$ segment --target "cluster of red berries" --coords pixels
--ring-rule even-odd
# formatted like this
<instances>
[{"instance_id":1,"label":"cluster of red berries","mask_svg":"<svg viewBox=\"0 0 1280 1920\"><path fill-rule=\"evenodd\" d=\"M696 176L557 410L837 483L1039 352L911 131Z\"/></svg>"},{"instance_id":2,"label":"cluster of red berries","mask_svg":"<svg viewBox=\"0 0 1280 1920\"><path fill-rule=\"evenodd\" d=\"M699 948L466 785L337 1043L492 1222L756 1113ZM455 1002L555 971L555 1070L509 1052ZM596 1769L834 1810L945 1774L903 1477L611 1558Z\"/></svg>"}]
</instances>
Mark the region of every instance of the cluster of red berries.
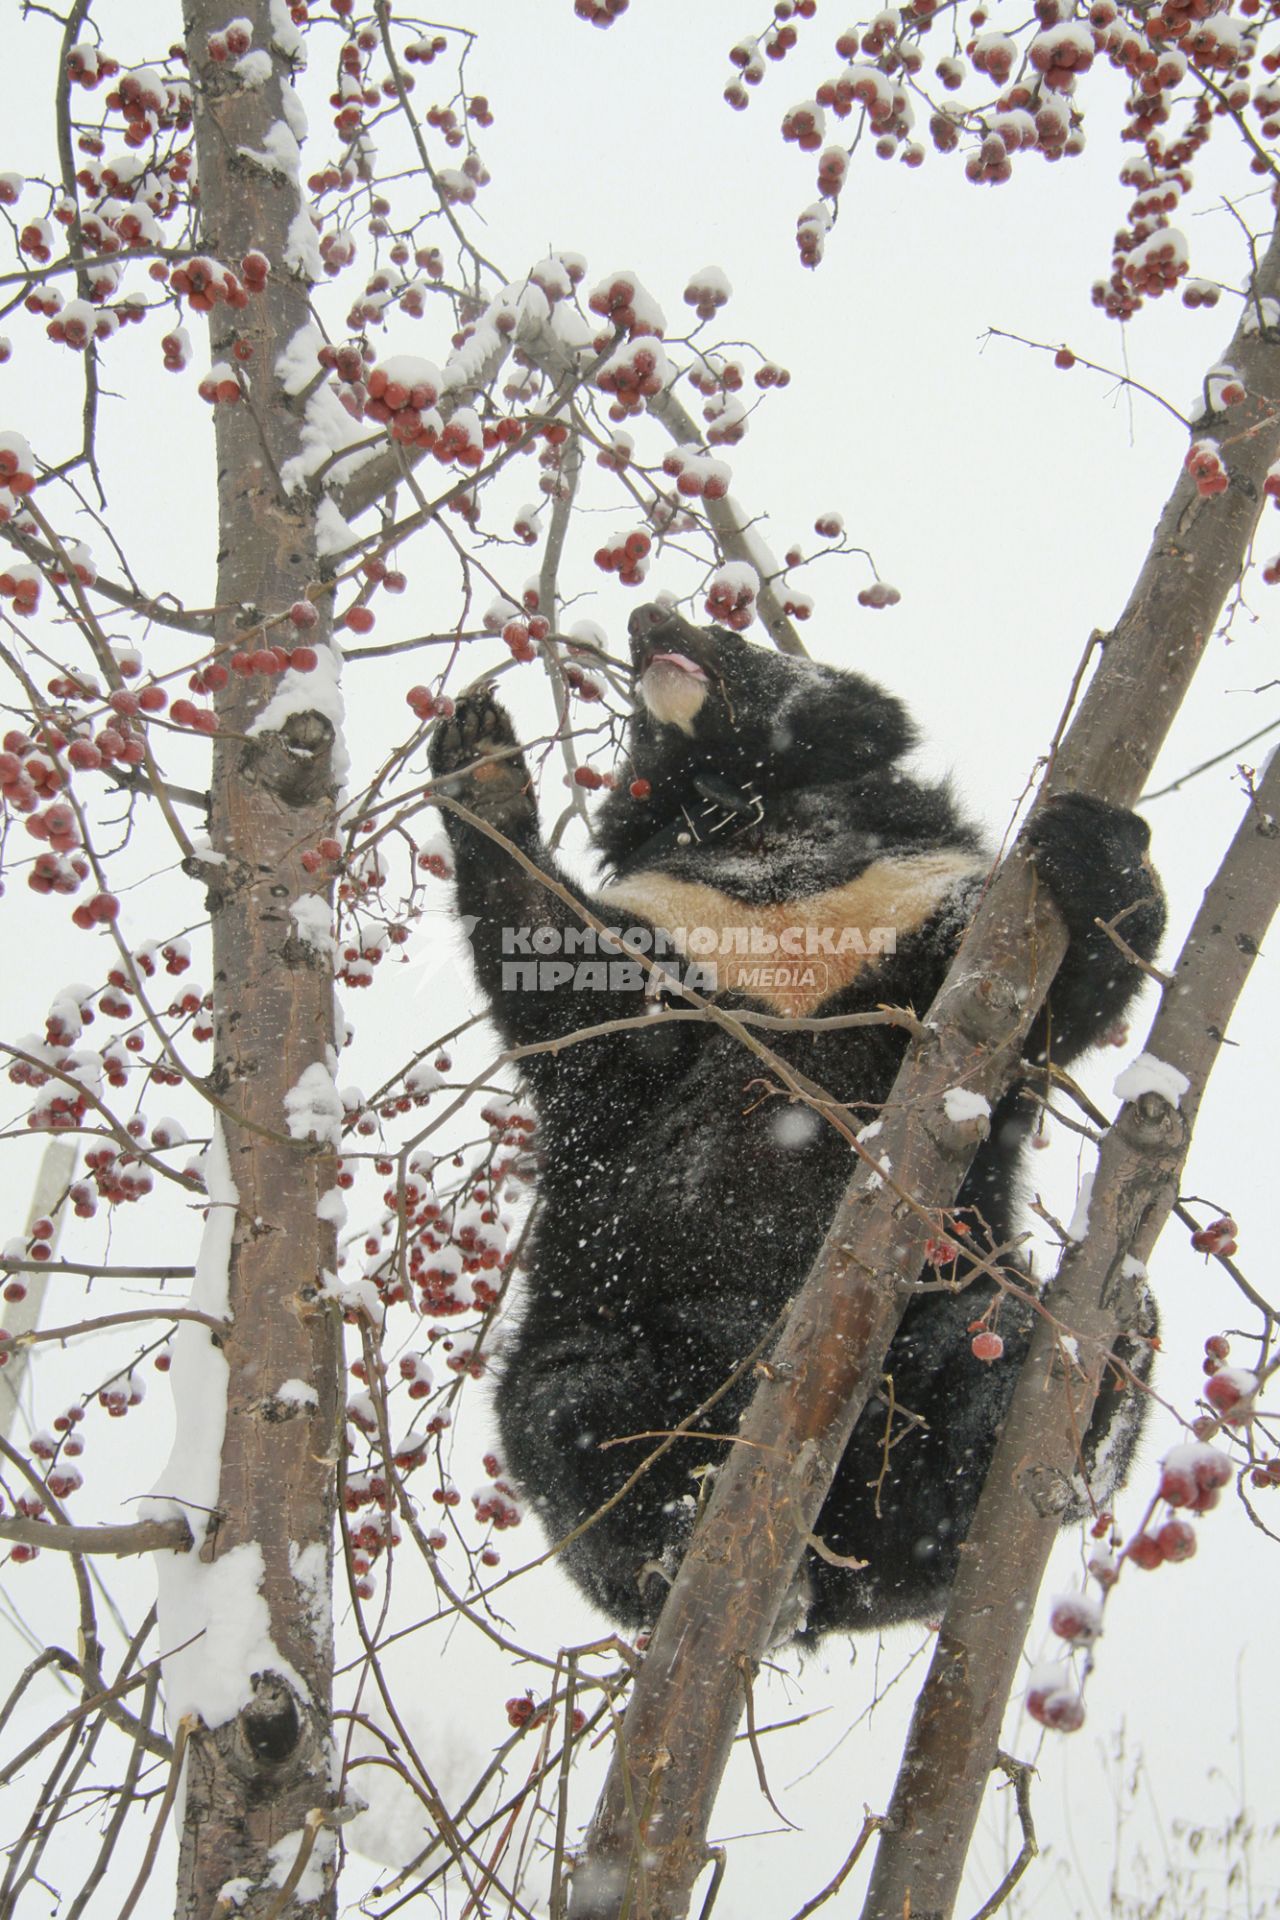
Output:
<instances>
[{"instance_id":1,"label":"cluster of red berries","mask_svg":"<svg viewBox=\"0 0 1280 1920\"><path fill-rule=\"evenodd\" d=\"M1204 497L1212 497L1226 491L1229 485L1229 476L1222 459L1218 443L1212 439L1202 438L1192 442L1183 465L1195 482L1199 494Z\"/></svg>"},{"instance_id":2,"label":"cluster of red berries","mask_svg":"<svg viewBox=\"0 0 1280 1920\"><path fill-rule=\"evenodd\" d=\"M714 500L722 499L727 495L731 474L729 466L696 447L679 447L667 454L663 461L663 471L676 478L677 490L684 497Z\"/></svg>"},{"instance_id":3,"label":"cluster of red berries","mask_svg":"<svg viewBox=\"0 0 1280 1920\"><path fill-rule=\"evenodd\" d=\"M613 396L608 417L615 422L642 412L646 401L663 391L667 368L665 352L655 336L641 335L620 347L601 367L596 377L601 391Z\"/></svg>"},{"instance_id":4,"label":"cluster of red berries","mask_svg":"<svg viewBox=\"0 0 1280 1920\"><path fill-rule=\"evenodd\" d=\"M237 311L247 307L249 298L248 290L235 274L203 256L197 256L172 270L169 275L169 286L173 292L185 298L193 311L208 313L221 301Z\"/></svg>"},{"instance_id":5,"label":"cluster of red berries","mask_svg":"<svg viewBox=\"0 0 1280 1920\"><path fill-rule=\"evenodd\" d=\"M881 610L900 603L901 595L898 589L883 581L876 581L870 586L859 591L857 598L858 605L871 610Z\"/></svg>"},{"instance_id":6,"label":"cluster of red berries","mask_svg":"<svg viewBox=\"0 0 1280 1920\"><path fill-rule=\"evenodd\" d=\"M726 276L717 267L708 267L692 277L686 287L683 296L685 303L693 307L699 320L710 320L727 302L732 291Z\"/></svg>"},{"instance_id":7,"label":"cluster of red berries","mask_svg":"<svg viewBox=\"0 0 1280 1920\"><path fill-rule=\"evenodd\" d=\"M111 925L118 917L120 910L120 900L110 892L100 891L74 908L71 916L74 924L82 930L92 930L99 926Z\"/></svg>"},{"instance_id":8,"label":"cluster of red berries","mask_svg":"<svg viewBox=\"0 0 1280 1920\"><path fill-rule=\"evenodd\" d=\"M0 434L0 486L17 496L25 495L35 486L36 478L31 450L25 439L17 433L7 431Z\"/></svg>"},{"instance_id":9,"label":"cluster of red berries","mask_svg":"<svg viewBox=\"0 0 1280 1920\"><path fill-rule=\"evenodd\" d=\"M1148 236L1125 255L1122 271L1125 279L1135 294L1155 297L1172 288L1187 271L1186 248L1182 236L1170 229L1165 229Z\"/></svg>"},{"instance_id":10,"label":"cluster of red berries","mask_svg":"<svg viewBox=\"0 0 1280 1920\"><path fill-rule=\"evenodd\" d=\"M614 776L608 772L601 772L591 765L581 765L574 769L573 783L586 791L612 790L616 783Z\"/></svg>"},{"instance_id":11,"label":"cluster of red berries","mask_svg":"<svg viewBox=\"0 0 1280 1920\"><path fill-rule=\"evenodd\" d=\"M49 1522L43 1501L36 1495L25 1491L17 1494L14 1499L15 1516L39 1522ZM12 1564L28 1564L38 1557L40 1548L25 1542L14 1542L9 1546L8 1559ZM8 1355L0 1351L0 1364L6 1364ZM6 1343L10 1336L4 1335L3 1339Z\"/></svg>"},{"instance_id":12,"label":"cluster of red berries","mask_svg":"<svg viewBox=\"0 0 1280 1920\"><path fill-rule=\"evenodd\" d=\"M832 223L832 217L826 206L820 202L803 211L797 220L796 239L801 265L810 269L815 269L823 257L826 237Z\"/></svg>"},{"instance_id":13,"label":"cluster of red berries","mask_svg":"<svg viewBox=\"0 0 1280 1920\"><path fill-rule=\"evenodd\" d=\"M211 61L220 64L230 59L239 59L249 52L252 42L251 22L239 18L229 23L221 32L211 32L206 39L206 50Z\"/></svg>"},{"instance_id":14,"label":"cluster of red berries","mask_svg":"<svg viewBox=\"0 0 1280 1920\"><path fill-rule=\"evenodd\" d=\"M748 419L746 407L731 390L726 390L709 398L703 408L703 417L707 425L706 439L709 445L726 446L739 444L746 431Z\"/></svg>"},{"instance_id":15,"label":"cluster of red berries","mask_svg":"<svg viewBox=\"0 0 1280 1920\"><path fill-rule=\"evenodd\" d=\"M481 464L485 449L485 430L473 408L463 407L456 410L444 425L432 450L434 457L443 464L452 462L464 467L476 468ZM521 430L517 422L501 423L502 433L494 427L495 445L499 439L519 437Z\"/></svg>"},{"instance_id":16,"label":"cluster of red berries","mask_svg":"<svg viewBox=\"0 0 1280 1920\"><path fill-rule=\"evenodd\" d=\"M416 1400L429 1397L434 1385L433 1375L424 1355L410 1352L400 1356L399 1369L402 1379L407 1383L408 1398Z\"/></svg>"},{"instance_id":17,"label":"cluster of red berries","mask_svg":"<svg viewBox=\"0 0 1280 1920\"><path fill-rule=\"evenodd\" d=\"M64 777L48 752L42 750L30 736L11 728L0 742L0 800L15 812L34 815L41 800L56 795L64 784ZM66 743L57 729L45 729L50 746L60 747Z\"/></svg>"},{"instance_id":18,"label":"cluster of red berries","mask_svg":"<svg viewBox=\"0 0 1280 1920\"><path fill-rule=\"evenodd\" d=\"M199 397L210 405L238 403L242 397L242 389L234 370L226 361L215 363L200 381L197 389Z\"/></svg>"},{"instance_id":19,"label":"cluster of red berries","mask_svg":"<svg viewBox=\"0 0 1280 1920\"><path fill-rule=\"evenodd\" d=\"M1028 48L1028 63L1042 78L1044 85L1055 91L1070 92L1077 76L1088 71L1093 63L1095 52L1093 37L1088 27L1073 20L1050 27L1035 35Z\"/></svg>"},{"instance_id":20,"label":"cluster of red berries","mask_svg":"<svg viewBox=\"0 0 1280 1920\"><path fill-rule=\"evenodd\" d=\"M447 49L447 40L443 34L435 34L431 36L423 36L409 43L404 50L404 59L410 64L430 65L438 55Z\"/></svg>"},{"instance_id":21,"label":"cluster of red berries","mask_svg":"<svg viewBox=\"0 0 1280 1920\"><path fill-rule=\"evenodd\" d=\"M440 434L439 416L423 419L435 408L441 386L440 373L430 362L403 356L371 369L368 375L365 411L368 416L387 425L391 437L404 444L426 450L433 448ZM345 378L355 378L354 374L345 371L339 358L338 370Z\"/></svg>"},{"instance_id":22,"label":"cluster of red berries","mask_svg":"<svg viewBox=\"0 0 1280 1920\"><path fill-rule=\"evenodd\" d=\"M586 674L579 668L573 665L567 665L564 670L564 676L567 687L576 697L587 703L598 702L604 697L599 683Z\"/></svg>"},{"instance_id":23,"label":"cluster of red berries","mask_svg":"<svg viewBox=\"0 0 1280 1920\"><path fill-rule=\"evenodd\" d=\"M599 28L606 29L618 18L627 11L629 0L574 0L574 11L576 16Z\"/></svg>"},{"instance_id":24,"label":"cluster of red berries","mask_svg":"<svg viewBox=\"0 0 1280 1920\"><path fill-rule=\"evenodd\" d=\"M616 532L594 552L595 564L603 571L616 573L621 584L636 585L643 581L648 571L648 557L652 544L650 535L641 528L627 532Z\"/></svg>"},{"instance_id":25,"label":"cluster of red berries","mask_svg":"<svg viewBox=\"0 0 1280 1920\"><path fill-rule=\"evenodd\" d=\"M0 597L11 601L15 613L25 615L33 614L39 604L40 578L38 570L29 564L19 563L0 567Z\"/></svg>"},{"instance_id":26,"label":"cluster of red berries","mask_svg":"<svg viewBox=\"0 0 1280 1920\"><path fill-rule=\"evenodd\" d=\"M502 637L514 660L520 663L531 663L536 657L536 644L546 640L550 632L550 624L544 617L535 615L526 620L513 620L506 623L502 630Z\"/></svg>"},{"instance_id":27,"label":"cluster of red berries","mask_svg":"<svg viewBox=\"0 0 1280 1920\"><path fill-rule=\"evenodd\" d=\"M781 130L784 141L794 142L801 151L815 151L824 143L825 119L820 106L815 100L801 103L791 108L784 117Z\"/></svg>"},{"instance_id":28,"label":"cluster of red berries","mask_svg":"<svg viewBox=\"0 0 1280 1920\"><path fill-rule=\"evenodd\" d=\"M320 871L326 866L335 865L342 857L342 845L336 838L326 837L319 840L314 847L304 850L300 857L300 864L304 871L313 874Z\"/></svg>"},{"instance_id":29,"label":"cluster of red berries","mask_svg":"<svg viewBox=\"0 0 1280 1920\"><path fill-rule=\"evenodd\" d=\"M274 676L289 670L306 673L314 671L319 663L316 650L308 646L289 647L274 645L250 650L237 649L230 654L228 664L230 671L243 677L250 677L255 675ZM201 676L206 686L216 687L218 682L210 679L212 668L206 666Z\"/></svg>"},{"instance_id":30,"label":"cluster of red berries","mask_svg":"<svg viewBox=\"0 0 1280 1920\"><path fill-rule=\"evenodd\" d=\"M748 98L745 88L759 85L764 76L766 59L777 62L785 58L798 42L798 33L793 21L814 18L817 0L774 0L772 25L756 40L736 43L729 51L729 61L741 77L730 80L724 90L724 98L736 111L745 108Z\"/></svg>"},{"instance_id":31,"label":"cluster of red berries","mask_svg":"<svg viewBox=\"0 0 1280 1920\"><path fill-rule=\"evenodd\" d=\"M1230 1351L1229 1340L1223 1335L1213 1335L1206 1340L1203 1370L1206 1377L1204 1397L1219 1420L1228 1425L1237 1425L1248 1421L1252 1414L1253 1402L1259 1385L1258 1376L1246 1369L1226 1366Z\"/></svg>"},{"instance_id":32,"label":"cluster of red berries","mask_svg":"<svg viewBox=\"0 0 1280 1920\"><path fill-rule=\"evenodd\" d=\"M495 1455L487 1454L484 1460L485 1472L491 1476L487 1483L473 1492L472 1497L477 1521L490 1523L496 1532L508 1530L520 1524L522 1513L514 1491L507 1481L503 1479L501 1465Z\"/></svg>"},{"instance_id":33,"label":"cluster of red berries","mask_svg":"<svg viewBox=\"0 0 1280 1920\"><path fill-rule=\"evenodd\" d=\"M732 563L718 570L710 583L705 602L705 610L712 620L734 631L743 631L755 618L758 577L752 568Z\"/></svg>"},{"instance_id":34,"label":"cluster of red berries","mask_svg":"<svg viewBox=\"0 0 1280 1920\"><path fill-rule=\"evenodd\" d=\"M66 72L71 83L89 90L96 88L100 81L113 78L119 71L119 63L104 53L95 43L81 42L73 46L67 55Z\"/></svg>"},{"instance_id":35,"label":"cluster of red berries","mask_svg":"<svg viewBox=\"0 0 1280 1920\"><path fill-rule=\"evenodd\" d=\"M1085 1718L1084 1699L1069 1668L1061 1663L1034 1669L1023 1701L1029 1716L1048 1729L1059 1732L1074 1732L1083 1726Z\"/></svg>"},{"instance_id":36,"label":"cluster of red berries","mask_svg":"<svg viewBox=\"0 0 1280 1920\"><path fill-rule=\"evenodd\" d=\"M454 704L451 698L423 685L418 685L409 689L405 697L416 717L423 723L435 718L452 716Z\"/></svg>"},{"instance_id":37,"label":"cluster of red berries","mask_svg":"<svg viewBox=\"0 0 1280 1920\"><path fill-rule=\"evenodd\" d=\"M407 1272L410 1285L419 1290L418 1309L424 1315L453 1316L473 1309L486 1310L496 1300L508 1266L505 1235L494 1198L501 1181L519 1174L533 1122L517 1109L503 1116L495 1147L513 1146L516 1154L510 1158L495 1158L486 1175L482 1169L452 1195L437 1194L431 1168L414 1157L399 1188L389 1187L384 1194L387 1215L384 1225L394 1240L385 1260L369 1268L366 1273L387 1305L408 1298L402 1277L400 1239L408 1240ZM419 1105L428 1097L430 1086L440 1084L436 1074L424 1085L414 1072L409 1079L422 1086L421 1094L407 1094L404 1106ZM460 1355L460 1371L472 1371L471 1360L481 1358L469 1351ZM440 1056L443 1071L448 1071L448 1056ZM452 1341L445 1340L445 1352L452 1351ZM379 1163L389 1171L391 1162Z\"/></svg>"},{"instance_id":38,"label":"cluster of red berries","mask_svg":"<svg viewBox=\"0 0 1280 1920\"><path fill-rule=\"evenodd\" d=\"M109 1205L121 1205L143 1200L153 1187L153 1178L149 1169L129 1155L118 1153L112 1147L98 1147L85 1154L86 1167L92 1177L98 1197Z\"/></svg>"},{"instance_id":39,"label":"cluster of red berries","mask_svg":"<svg viewBox=\"0 0 1280 1920\"><path fill-rule=\"evenodd\" d=\"M1051 1606L1050 1624L1054 1633L1071 1645L1089 1647L1101 1633L1104 1599L1116 1582L1124 1559L1147 1571L1193 1558L1197 1548L1197 1532L1182 1513L1202 1514L1216 1506L1234 1471L1228 1457L1200 1440L1173 1447L1162 1462L1158 1496L1172 1511L1154 1527L1149 1523L1125 1545L1118 1557L1107 1547L1090 1555L1089 1571L1101 1590L1100 1597L1084 1591L1056 1597ZM1073 1732L1085 1723L1084 1699L1070 1667L1056 1662L1033 1670L1024 1703L1031 1718L1055 1731ZM1102 1540L1113 1529L1113 1517L1104 1511L1091 1529L1095 1538Z\"/></svg>"},{"instance_id":40,"label":"cluster of red berries","mask_svg":"<svg viewBox=\"0 0 1280 1920\"><path fill-rule=\"evenodd\" d=\"M121 1379L109 1383L99 1390L97 1398L110 1417L118 1419L125 1416L130 1409L142 1403L146 1393L146 1381L132 1370Z\"/></svg>"},{"instance_id":41,"label":"cluster of red berries","mask_svg":"<svg viewBox=\"0 0 1280 1920\"><path fill-rule=\"evenodd\" d=\"M1238 1250L1238 1225L1231 1216L1222 1216L1205 1227L1195 1230L1191 1235L1191 1244L1194 1250L1211 1255L1229 1258L1235 1255Z\"/></svg>"},{"instance_id":42,"label":"cluster of red berries","mask_svg":"<svg viewBox=\"0 0 1280 1920\"><path fill-rule=\"evenodd\" d=\"M114 315L107 311L99 311L89 301L77 299L65 304L56 318L51 319L46 329L47 336L56 343L63 344L75 351L84 351L92 340L109 338L114 332L117 324Z\"/></svg>"},{"instance_id":43,"label":"cluster of red berries","mask_svg":"<svg viewBox=\"0 0 1280 1920\"><path fill-rule=\"evenodd\" d=\"M82 843L79 827L74 811L69 805L60 802L49 805L44 811L29 814L25 821L26 831L34 838L48 844L55 853L65 854L78 848Z\"/></svg>"}]
</instances>

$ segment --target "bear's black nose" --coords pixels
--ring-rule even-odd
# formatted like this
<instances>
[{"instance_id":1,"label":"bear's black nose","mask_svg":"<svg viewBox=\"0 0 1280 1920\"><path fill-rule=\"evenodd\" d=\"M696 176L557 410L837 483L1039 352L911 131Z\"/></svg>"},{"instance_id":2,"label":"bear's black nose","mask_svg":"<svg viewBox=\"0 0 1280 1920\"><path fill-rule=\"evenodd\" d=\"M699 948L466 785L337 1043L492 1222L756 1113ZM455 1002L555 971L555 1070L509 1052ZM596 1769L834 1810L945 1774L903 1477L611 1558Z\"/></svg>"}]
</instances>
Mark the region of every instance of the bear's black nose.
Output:
<instances>
[{"instance_id":1,"label":"bear's black nose","mask_svg":"<svg viewBox=\"0 0 1280 1920\"><path fill-rule=\"evenodd\" d=\"M636 640L644 639L655 629L676 618L670 609L654 603L646 603L633 611L629 618L628 629L630 636Z\"/></svg>"},{"instance_id":2,"label":"bear's black nose","mask_svg":"<svg viewBox=\"0 0 1280 1920\"><path fill-rule=\"evenodd\" d=\"M628 622L632 659L637 672L643 672L653 654L666 648L689 656L702 665L707 664L708 644L707 636L687 621L671 607L647 602L632 613Z\"/></svg>"}]
</instances>

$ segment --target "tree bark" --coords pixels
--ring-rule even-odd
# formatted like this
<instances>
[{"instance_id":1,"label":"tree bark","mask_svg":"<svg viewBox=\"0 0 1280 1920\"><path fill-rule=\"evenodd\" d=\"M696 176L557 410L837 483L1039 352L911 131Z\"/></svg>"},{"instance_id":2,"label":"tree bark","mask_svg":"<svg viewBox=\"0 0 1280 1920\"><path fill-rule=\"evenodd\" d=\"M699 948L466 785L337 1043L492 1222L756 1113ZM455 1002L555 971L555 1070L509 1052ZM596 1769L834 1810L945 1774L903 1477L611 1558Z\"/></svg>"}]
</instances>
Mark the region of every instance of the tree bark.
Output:
<instances>
[{"instance_id":1,"label":"tree bark","mask_svg":"<svg viewBox=\"0 0 1280 1920\"><path fill-rule=\"evenodd\" d=\"M227 1880L246 1888L236 1910L248 1920L274 1909L287 1871L304 1846L324 1872L306 1875L288 1910L315 1920L335 1910L328 1834L314 1851L317 1816L330 1817L331 1608L311 1604L294 1566L307 1549L331 1584L341 1322L322 1285L335 1263L335 1225L316 1210L336 1179L335 1141L291 1138L284 1097L309 1067L331 1076L336 1059L333 971L329 956L301 938L289 905L320 890L299 859L332 825L336 776L334 703L320 694L336 678L329 597L316 597L320 624L305 634L271 625L318 580L315 502L306 488L286 493L280 471L300 450L300 416L280 388L276 359L309 317L306 268L290 256L293 222L306 219L295 176L266 159L269 130L281 123L290 66L273 40L269 0L244 5L257 49L271 52L271 77L262 85L242 84L236 64L211 61L206 38L225 25L227 11L206 0L187 0L187 45L193 86L203 249L238 275L243 254L257 248L272 262L266 289L239 312L219 303L210 315L213 356L241 367L246 399L215 407L219 519L216 656L304 639L322 655L314 709L299 700L277 730L253 732L255 720L282 684L271 675L233 673L219 700L211 798L209 904L213 923L215 1062L211 1078L238 1200L230 1260L231 1330L222 1343L230 1374L217 1512L199 1553L210 1564L248 1542L260 1549L271 1642L282 1664L251 1675L247 1704L225 1724L191 1729L177 1907L182 1920L211 1915ZM278 1396L286 1381L302 1381L309 1396Z\"/></svg>"},{"instance_id":2,"label":"tree bark","mask_svg":"<svg viewBox=\"0 0 1280 1920\"><path fill-rule=\"evenodd\" d=\"M1280 759L1274 759L1256 804L1251 803L1192 927L1144 1048L1188 1076L1190 1089L1176 1108L1151 1093L1124 1107L1104 1140L1090 1197L1088 1237L1067 1249L1047 1300L1051 1316L1038 1323L990 1469L924 1686L918 1697L862 1920L944 1920L952 1912L1031 1615L1078 1462L1079 1435L1088 1425L1109 1352L1130 1321L1134 1284L1127 1262L1146 1262L1175 1202L1197 1111L1234 1007L1280 902ZM1059 1328L1070 1328L1076 1359L1066 1366Z\"/></svg>"},{"instance_id":3,"label":"tree bark","mask_svg":"<svg viewBox=\"0 0 1280 1920\"><path fill-rule=\"evenodd\" d=\"M742 1707L742 1672L760 1660L849 1435L878 1376L922 1259L928 1212L954 1197L975 1143L943 1120L941 1095L958 1083L995 1101L1013 1075L1023 1037L1061 959L1065 938L1055 915L1037 895L1021 842L999 872L931 1011L928 1036L911 1047L883 1115L874 1153L893 1170L886 1180L861 1167L848 1190L753 1400L655 1630L574 1878L572 1920L681 1920L707 1855L706 1830ZM1242 375L1250 397L1225 420L1210 422L1232 475L1227 493L1204 499L1184 470L1165 508L1133 594L1050 768L1043 794L1079 788L1125 805L1136 800L1242 566L1261 509L1266 472L1280 453L1280 337L1263 302L1280 296L1280 241L1273 235L1226 358Z\"/></svg>"}]
</instances>

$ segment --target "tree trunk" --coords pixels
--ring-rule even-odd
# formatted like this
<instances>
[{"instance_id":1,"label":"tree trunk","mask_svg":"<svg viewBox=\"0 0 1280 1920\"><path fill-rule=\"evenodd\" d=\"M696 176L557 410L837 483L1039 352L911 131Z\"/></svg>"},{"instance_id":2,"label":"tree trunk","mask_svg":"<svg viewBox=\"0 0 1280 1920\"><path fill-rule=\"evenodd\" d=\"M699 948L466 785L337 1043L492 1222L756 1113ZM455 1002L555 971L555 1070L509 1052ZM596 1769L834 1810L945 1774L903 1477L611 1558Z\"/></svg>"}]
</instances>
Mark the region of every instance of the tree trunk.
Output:
<instances>
[{"instance_id":1,"label":"tree trunk","mask_svg":"<svg viewBox=\"0 0 1280 1920\"><path fill-rule=\"evenodd\" d=\"M957 1579L912 1721L862 1920L896 1920L905 1910L920 1920L944 1920L952 1913L1037 1594L1058 1531L1062 1494L1077 1472L1080 1433L1088 1424L1107 1355L1130 1322L1133 1260L1146 1263L1177 1196L1198 1108L1232 1013L1280 900L1280 760L1275 759L1190 930L1144 1050L1176 1066L1191 1083L1177 1108L1152 1094L1126 1105L1103 1143L1089 1202L1089 1235L1067 1249L1047 1301L1053 1318L1039 1321L961 1558ZM1066 1326L1075 1342L1076 1362L1066 1368L1059 1329Z\"/></svg>"},{"instance_id":2,"label":"tree trunk","mask_svg":"<svg viewBox=\"0 0 1280 1920\"><path fill-rule=\"evenodd\" d=\"M243 1704L220 1725L193 1724L189 1736L177 1913L186 1920L212 1913L225 1882L240 1881L246 1918L272 1911L289 1874L303 1864L290 1914L333 1913L330 1733L332 1659L330 1592L341 1326L323 1279L335 1266L334 1190L340 1105L304 1101L317 1124L289 1118L285 1098L310 1069L308 1086L333 1087L336 1007L330 954L304 937L290 904L320 891L299 860L334 824L337 654L330 648L331 596L315 598L320 625L300 636L283 616L318 583L315 503L306 487L287 493L280 471L300 450L300 414L281 389L276 359L309 317L306 257L296 244L302 212L297 178L276 159L290 66L273 40L269 0L244 5L257 49L270 51L271 73L262 85L244 84L237 64L212 62L206 37L225 26L226 7L187 0L187 44L193 83L203 249L234 273L252 248L272 263L266 287L241 311L219 302L210 314L213 357L239 369L245 398L216 407L219 525L216 632L219 659L304 638L321 656L312 675L233 672L219 699L211 800L212 861L206 873L213 934L215 1061L211 1079L238 1204L230 1236L226 1416L216 1508L199 1554L210 1572L238 1552L260 1553L260 1592L269 1616L267 1655L244 1677ZM275 696L282 696L265 730L254 724Z\"/></svg>"}]
</instances>

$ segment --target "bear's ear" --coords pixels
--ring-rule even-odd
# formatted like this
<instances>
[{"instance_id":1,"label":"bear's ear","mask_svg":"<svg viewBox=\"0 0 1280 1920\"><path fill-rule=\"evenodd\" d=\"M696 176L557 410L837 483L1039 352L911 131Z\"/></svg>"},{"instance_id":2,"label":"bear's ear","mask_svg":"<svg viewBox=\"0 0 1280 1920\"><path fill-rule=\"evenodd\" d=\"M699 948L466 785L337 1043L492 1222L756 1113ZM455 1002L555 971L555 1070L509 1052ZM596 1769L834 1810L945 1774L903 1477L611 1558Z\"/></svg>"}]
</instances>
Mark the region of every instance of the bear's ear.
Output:
<instances>
[{"instance_id":1,"label":"bear's ear","mask_svg":"<svg viewBox=\"0 0 1280 1920\"><path fill-rule=\"evenodd\" d=\"M915 744L916 732L901 701L861 675L812 663L787 661L792 669L784 695L771 714L768 739L770 768L776 782L784 786L821 785L862 776L876 768L889 768Z\"/></svg>"}]
</instances>

